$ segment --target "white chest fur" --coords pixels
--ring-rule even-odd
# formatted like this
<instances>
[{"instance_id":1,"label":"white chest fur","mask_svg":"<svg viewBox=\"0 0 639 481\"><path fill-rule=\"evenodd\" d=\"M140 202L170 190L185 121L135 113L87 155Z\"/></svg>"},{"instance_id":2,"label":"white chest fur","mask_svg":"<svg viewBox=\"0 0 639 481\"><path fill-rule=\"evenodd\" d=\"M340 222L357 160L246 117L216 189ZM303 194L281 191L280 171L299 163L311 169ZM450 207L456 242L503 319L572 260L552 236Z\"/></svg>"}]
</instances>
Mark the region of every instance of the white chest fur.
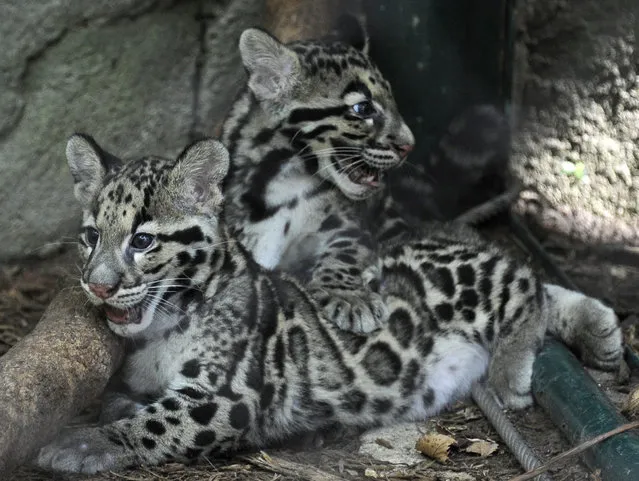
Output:
<instances>
[{"instance_id":1,"label":"white chest fur","mask_svg":"<svg viewBox=\"0 0 639 481\"><path fill-rule=\"evenodd\" d=\"M163 338L149 342L142 348L128 356L124 372L124 379L132 390L138 394L153 393L163 391L168 388L179 389L186 385L186 378L180 374L184 364L192 355L192 351L189 346L188 336L172 336L169 342Z\"/></svg>"},{"instance_id":2,"label":"white chest fur","mask_svg":"<svg viewBox=\"0 0 639 481\"><path fill-rule=\"evenodd\" d=\"M265 203L267 207L275 208L276 212L266 219L246 225L244 231L246 247L251 251L256 261L264 267L272 269L281 264L282 256L290 247L292 242L297 242L307 234L318 230L322 220L323 207L327 200L325 194L312 195L313 189L317 187L318 181L307 176L285 176L281 174L270 183L265 195Z\"/></svg>"}]
</instances>

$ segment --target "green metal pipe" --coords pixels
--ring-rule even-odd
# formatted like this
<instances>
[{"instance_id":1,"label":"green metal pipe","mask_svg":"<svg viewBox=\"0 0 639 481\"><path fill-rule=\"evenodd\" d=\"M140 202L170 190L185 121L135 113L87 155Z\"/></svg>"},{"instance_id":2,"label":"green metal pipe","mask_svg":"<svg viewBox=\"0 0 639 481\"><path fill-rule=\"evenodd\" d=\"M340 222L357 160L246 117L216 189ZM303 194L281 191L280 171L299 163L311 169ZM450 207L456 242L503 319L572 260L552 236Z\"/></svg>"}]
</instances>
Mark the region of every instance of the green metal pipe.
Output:
<instances>
[{"instance_id":1,"label":"green metal pipe","mask_svg":"<svg viewBox=\"0 0 639 481\"><path fill-rule=\"evenodd\" d=\"M555 424L574 445L615 428L628 422L615 408L573 354L557 341L548 339L535 362L532 383L534 396ZM639 435L626 431L596 445L584 452L584 460L591 469L600 471L602 481L639 481Z\"/></svg>"}]
</instances>

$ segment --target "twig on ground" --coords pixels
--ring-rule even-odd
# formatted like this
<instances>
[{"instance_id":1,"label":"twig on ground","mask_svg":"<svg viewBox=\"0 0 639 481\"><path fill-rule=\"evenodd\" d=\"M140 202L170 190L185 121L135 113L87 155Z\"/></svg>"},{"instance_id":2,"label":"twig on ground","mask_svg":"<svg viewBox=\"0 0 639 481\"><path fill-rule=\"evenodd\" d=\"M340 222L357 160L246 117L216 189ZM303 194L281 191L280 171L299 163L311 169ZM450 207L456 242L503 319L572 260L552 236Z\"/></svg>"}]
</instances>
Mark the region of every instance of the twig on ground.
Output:
<instances>
[{"instance_id":1,"label":"twig on ground","mask_svg":"<svg viewBox=\"0 0 639 481\"><path fill-rule=\"evenodd\" d=\"M250 464L262 469L270 471L277 474L292 476L302 481L343 481L343 478L321 470L313 466L306 465L276 457L271 456L262 451L259 455L242 457L242 459Z\"/></svg>"},{"instance_id":2,"label":"twig on ground","mask_svg":"<svg viewBox=\"0 0 639 481\"><path fill-rule=\"evenodd\" d=\"M536 469L510 479L509 481L524 481L532 479L548 470L556 464L568 458L581 453L593 446L611 437L632 429L639 428L639 421L625 424L607 432L597 436L578 445L552 458L542 466Z\"/></svg>"}]
</instances>

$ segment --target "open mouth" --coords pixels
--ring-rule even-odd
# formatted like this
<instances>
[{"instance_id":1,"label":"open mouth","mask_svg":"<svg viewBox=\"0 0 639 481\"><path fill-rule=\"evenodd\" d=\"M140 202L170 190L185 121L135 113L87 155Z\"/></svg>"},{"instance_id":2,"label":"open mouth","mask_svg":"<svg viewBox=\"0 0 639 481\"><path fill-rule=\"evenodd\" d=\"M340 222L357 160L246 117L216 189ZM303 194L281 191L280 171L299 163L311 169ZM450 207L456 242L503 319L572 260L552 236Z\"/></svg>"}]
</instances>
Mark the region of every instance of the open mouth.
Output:
<instances>
[{"instance_id":1,"label":"open mouth","mask_svg":"<svg viewBox=\"0 0 639 481\"><path fill-rule=\"evenodd\" d=\"M350 181L356 184L369 186L372 187L379 187L383 175L380 169L375 168L365 164L364 164L351 168L348 172L347 176Z\"/></svg>"},{"instance_id":2,"label":"open mouth","mask_svg":"<svg viewBox=\"0 0 639 481\"><path fill-rule=\"evenodd\" d=\"M121 309L108 305L104 305L104 309L108 319L113 323L118 325L133 324L137 324L141 323L143 310L141 305L139 304L130 308Z\"/></svg>"}]
</instances>

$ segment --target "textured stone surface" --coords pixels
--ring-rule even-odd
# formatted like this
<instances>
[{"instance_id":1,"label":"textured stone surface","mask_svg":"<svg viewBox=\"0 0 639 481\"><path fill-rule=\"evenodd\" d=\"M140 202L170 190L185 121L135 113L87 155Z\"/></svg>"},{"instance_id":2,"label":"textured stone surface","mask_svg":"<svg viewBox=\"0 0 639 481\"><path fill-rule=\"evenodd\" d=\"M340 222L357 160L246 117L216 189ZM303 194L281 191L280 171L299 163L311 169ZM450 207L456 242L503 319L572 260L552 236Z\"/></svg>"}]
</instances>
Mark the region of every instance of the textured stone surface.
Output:
<instances>
[{"instance_id":1,"label":"textured stone surface","mask_svg":"<svg viewBox=\"0 0 639 481\"><path fill-rule=\"evenodd\" d=\"M108 2L83 2L79 0L45 0L24 8L24 2L12 1L0 3L0 18L11 18L13 22L0 22L0 32L3 46L0 53L0 260L45 254L65 237L74 236L79 217L64 156L65 139L75 131L85 131L92 134L106 147L126 157L146 153L173 155L181 149L195 131L211 134L214 123L226 113L225 105L233 99L227 93L242 73L234 51L241 29L256 22L259 0L189 0L177 2L145 0L115 0ZM202 129L197 126L196 110L203 112Z\"/></svg>"},{"instance_id":2,"label":"textured stone surface","mask_svg":"<svg viewBox=\"0 0 639 481\"><path fill-rule=\"evenodd\" d=\"M637 52L637 26L639 22L639 3L632 0L579 0L568 2L561 0L528 0L518 3L519 39L516 91L521 108L521 132L517 139L514 159L517 175L528 185L535 185L553 205L578 208L605 218L619 218L632 225L639 225L639 56ZM566 161L584 164L586 174L580 179L564 171Z\"/></svg>"}]
</instances>

